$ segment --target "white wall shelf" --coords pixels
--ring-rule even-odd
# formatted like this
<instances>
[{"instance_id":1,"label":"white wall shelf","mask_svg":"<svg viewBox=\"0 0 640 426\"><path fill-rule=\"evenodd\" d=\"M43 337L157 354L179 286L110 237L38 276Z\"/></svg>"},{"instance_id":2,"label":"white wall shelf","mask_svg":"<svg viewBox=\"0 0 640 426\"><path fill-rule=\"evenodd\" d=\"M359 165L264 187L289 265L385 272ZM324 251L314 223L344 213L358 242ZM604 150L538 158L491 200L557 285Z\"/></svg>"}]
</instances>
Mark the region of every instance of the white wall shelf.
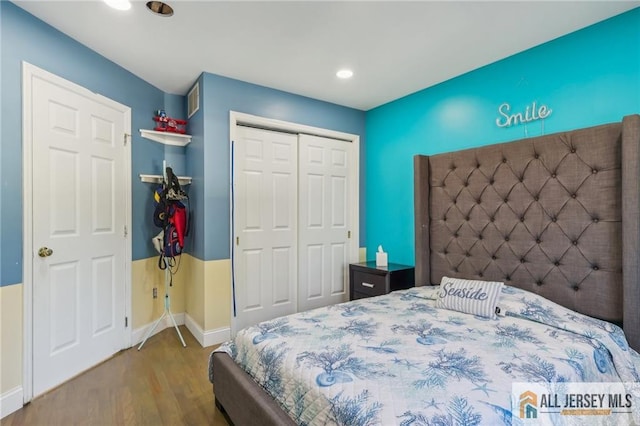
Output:
<instances>
[{"instance_id":1,"label":"white wall shelf","mask_svg":"<svg viewBox=\"0 0 640 426\"><path fill-rule=\"evenodd\" d=\"M140 174L139 177L143 183L154 183L161 184L163 181L163 177L164 176L160 175ZM177 176L180 185L188 185L192 183L192 177L188 176Z\"/></svg>"},{"instance_id":2,"label":"white wall shelf","mask_svg":"<svg viewBox=\"0 0 640 426\"><path fill-rule=\"evenodd\" d=\"M166 132L144 129L140 129L140 133L142 137L167 145L180 146L185 146L191 142L191 135L170 132Z\"/></svg>"}]
</instances>

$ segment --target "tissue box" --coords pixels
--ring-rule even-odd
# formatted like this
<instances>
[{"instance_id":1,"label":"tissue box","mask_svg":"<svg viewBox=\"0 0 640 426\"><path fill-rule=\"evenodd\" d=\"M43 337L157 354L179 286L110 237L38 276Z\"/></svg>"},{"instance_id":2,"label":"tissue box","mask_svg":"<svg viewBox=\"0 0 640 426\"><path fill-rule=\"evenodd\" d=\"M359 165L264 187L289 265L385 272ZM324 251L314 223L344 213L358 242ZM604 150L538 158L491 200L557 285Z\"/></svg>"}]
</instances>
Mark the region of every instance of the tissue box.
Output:
<instances>
[{"instance_id":1,"label":"tissue box","mask_svg":"<svg viewBox=\"0 0 640 426\"><path fill-rule=\"evenodd\" d=\"M386 252L376 252L376 266L380 267L383 266L385 267L388 266L388 257Z\"/></svg>"}]
</instances>

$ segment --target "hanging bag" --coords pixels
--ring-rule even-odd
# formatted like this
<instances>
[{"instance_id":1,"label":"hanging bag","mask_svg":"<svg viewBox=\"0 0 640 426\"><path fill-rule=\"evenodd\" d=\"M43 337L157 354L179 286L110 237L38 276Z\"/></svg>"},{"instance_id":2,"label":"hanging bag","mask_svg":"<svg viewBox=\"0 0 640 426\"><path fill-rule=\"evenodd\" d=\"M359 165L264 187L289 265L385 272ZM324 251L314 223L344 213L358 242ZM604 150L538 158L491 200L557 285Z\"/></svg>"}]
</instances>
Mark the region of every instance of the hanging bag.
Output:
<instances>
[{"instance_id":1,"label":"hanging bag","mask_svg":"<svg viewBox=\"0 0 640 426\"><path fill-rule=\"evenodd\" d=\"M159 260L159 269L166 269L171 260L181 254L183 250L185 241L185 237L188 233L189 223L189 214L186 207L180 200L188 200L186 193L181 189L178 179L173 173L172 168L166 167L166 180L162 186L158 187L154 193L155 207L153 217L154 224L163 230L153 239L154 246L160 255Z\"/></svg>"}]
</instances>

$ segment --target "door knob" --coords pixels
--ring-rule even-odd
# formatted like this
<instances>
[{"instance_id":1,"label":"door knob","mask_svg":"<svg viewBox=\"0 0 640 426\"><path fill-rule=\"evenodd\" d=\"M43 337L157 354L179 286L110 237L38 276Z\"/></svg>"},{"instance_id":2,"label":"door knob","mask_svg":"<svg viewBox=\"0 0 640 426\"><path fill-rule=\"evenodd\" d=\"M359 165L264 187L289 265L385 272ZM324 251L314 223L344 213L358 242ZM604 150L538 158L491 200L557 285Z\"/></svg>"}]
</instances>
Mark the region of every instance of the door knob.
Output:
<instances>
[{"instance_id":1,"label":"door knob","mask_svg":"<svg viewBox=\"0 0 640 426\"><path fill-rule=\"evenodd\" d=\"M53 254L53 250L49 248L45 247L41 247L38 251L38 255L41 257L47 257L52 255Z\"/></svg>"}]
</instances>

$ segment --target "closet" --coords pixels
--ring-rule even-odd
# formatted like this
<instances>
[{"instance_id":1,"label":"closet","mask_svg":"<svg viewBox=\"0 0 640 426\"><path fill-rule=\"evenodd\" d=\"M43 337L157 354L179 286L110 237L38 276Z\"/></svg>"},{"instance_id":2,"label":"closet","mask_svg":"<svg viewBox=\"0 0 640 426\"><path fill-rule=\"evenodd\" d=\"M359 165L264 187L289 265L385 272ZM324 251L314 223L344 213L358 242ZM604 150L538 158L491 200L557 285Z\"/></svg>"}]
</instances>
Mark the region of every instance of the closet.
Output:
<instances>
[{"instance_id":1,"label":"closet","mask_svg":"<svg viewBox=\"0 0 640 426\"><path fill-rule=\"evenodd\" d=\"M289 131L279 131L236 124L232 149L232 272L235 320L233 328L234 332L250 325L285 315L348 300L348 264L358 260L357 220L358 204L358 140L344 140Z\"/></svg>"}]
</instances>

